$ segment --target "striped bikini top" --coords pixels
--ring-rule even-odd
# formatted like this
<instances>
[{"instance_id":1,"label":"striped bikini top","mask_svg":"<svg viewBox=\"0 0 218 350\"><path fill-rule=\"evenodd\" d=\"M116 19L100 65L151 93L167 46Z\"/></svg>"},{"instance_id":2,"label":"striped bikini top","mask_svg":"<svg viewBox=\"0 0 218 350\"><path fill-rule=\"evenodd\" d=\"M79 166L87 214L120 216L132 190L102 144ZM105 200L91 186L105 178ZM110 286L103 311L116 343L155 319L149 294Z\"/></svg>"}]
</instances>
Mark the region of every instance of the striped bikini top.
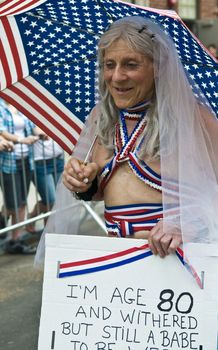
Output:
<instances>
[{"instance_id":1,"label":"striped bikini top","mask_svg":"<svg viewBox=\"0 0 218 350\"><path fill-rule=\"evenodd\" d=\"M146 126L147 122L147 116L146 114L147 110L148 102L145 102L127 110L121 110L120 115L119 122L115 126L115 132L114 143L115 147L114 154L113 158L104 166L100 174L100 184L101 190L103 190L118 167L119 167L120 163L127 162L129 166L137 177L142 181L156 190L161 191L161 176L152 170L145 162L138 158L137 153L139 150L143 141L143 137L142 134ZM133 119L138 120L133 130L129 136L128 133L126 123L128 119Z\"/></svg>"}]
</instances>

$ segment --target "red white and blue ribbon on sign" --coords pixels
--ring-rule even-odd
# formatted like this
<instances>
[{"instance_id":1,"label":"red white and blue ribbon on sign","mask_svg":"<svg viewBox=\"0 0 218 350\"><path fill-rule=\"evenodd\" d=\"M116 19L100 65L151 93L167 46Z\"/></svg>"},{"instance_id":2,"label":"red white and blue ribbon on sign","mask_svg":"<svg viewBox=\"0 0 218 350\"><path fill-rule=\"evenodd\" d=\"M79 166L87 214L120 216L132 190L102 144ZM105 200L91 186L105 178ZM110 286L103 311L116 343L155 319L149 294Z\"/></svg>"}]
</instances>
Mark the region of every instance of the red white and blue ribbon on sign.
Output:
<instances>
[{"instance_id":1,"label":"red white and blue ribbon on sign","mask_svg":"<svg viewBox=\"0 0 218 350\"><path fill-rule=\"evenodd\" d=\"M69 262L58 262L57 278L63 278L77 276L104 271L130 264L135 262L149 257L153 255L150 249L149 244L144 244L138 247L133 247L125 250L110 254L88 259ZM182 263L192 275L201 289L203 288L203 284L201 279L191 265L184 261L184 257L182 249L178 247L176 254Z\"/></svg>"}]
</instances>

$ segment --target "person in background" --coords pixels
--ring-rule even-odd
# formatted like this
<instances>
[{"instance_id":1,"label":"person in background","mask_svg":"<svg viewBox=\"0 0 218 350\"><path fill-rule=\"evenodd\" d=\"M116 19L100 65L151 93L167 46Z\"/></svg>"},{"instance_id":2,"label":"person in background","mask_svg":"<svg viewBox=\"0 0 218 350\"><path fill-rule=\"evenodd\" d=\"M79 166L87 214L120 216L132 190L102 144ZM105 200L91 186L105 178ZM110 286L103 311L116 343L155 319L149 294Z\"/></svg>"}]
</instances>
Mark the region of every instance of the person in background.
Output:
<instances>
[{"instance_id":1,"label":"person in background","mask_svg":"<svg viewBox=\"0 0 218 350\"><path fill-rule=\"evenodd\" d=\"M4 201L4 216L9 217L11 216L11 225L24 221L28 194L33 168L33 151L32 146L39 138L41 131L25 116L14 107L1 99L0 102L0 135L9 142L14 144L13 149L9 152L2 151L0 154L0 169L2 176L2 189ZM7 242L5 248L8 253L28 253L30 249L22 240L23 228L19 227L11 230L11 238Z\"/></svg>"},{"instance_id":2,"label":"person in background","mask_svg":"<svg viewBox=\"0 0 218 350\"><path fill-rule=\"evenodd\" d=\"M217 49L216 45L212 43L213 44L208 45L207 48L208 50L214 58L218 59L218 56Z\"/></svg>"},{"instance_id":3,"label":"person in background","mask_svg":"<svg viewBox=\"0 0 218 350\"><path fill-rule=\"evenodd\" d=\"M4 137L0 136L0 152L5 151L5 152L9 152L13 151L14 146L13 142L6 140ZM2 213L1 211L0 214L0 229L4 228L7 224L7 221L9 219L2 214L3 211L4 213L4 206L2 206ZM6 234L2 234L4 235L0 235L0 238L5 238L6 236ZM1 186L1 181L0 184Z\"/></svg>"},{"instance_id":4,"label":"person in background","mask_svg":"<svg viewBox=\"0 0 218 350\"><path fill-rule=\"evenodd\" d=\"M51 209L55 201L56 186L59 179L64 169L64 154L63 150L57 143L47 136L45 135L36 142L33 147L34 157L34 168L33 179L32 179L41 198L35 205L32 211L27 218L31 218L35 217L41 213L45 213ZM32 223L25 226L28 232L35 233L35 225L36 224Z\"/></svg>"}]
</instances>

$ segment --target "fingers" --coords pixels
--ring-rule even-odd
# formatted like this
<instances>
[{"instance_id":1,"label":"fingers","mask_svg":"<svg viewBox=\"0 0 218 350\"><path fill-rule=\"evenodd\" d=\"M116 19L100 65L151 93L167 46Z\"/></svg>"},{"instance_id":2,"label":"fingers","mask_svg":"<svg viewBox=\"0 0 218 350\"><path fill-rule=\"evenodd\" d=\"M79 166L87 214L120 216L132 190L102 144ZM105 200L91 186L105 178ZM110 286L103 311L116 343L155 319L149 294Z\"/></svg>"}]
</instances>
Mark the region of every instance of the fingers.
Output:
<instances>
[{"instance_id":1,"label":"fingers","mask_svg":"<svg viewBox=\"0 0 218 350\"><path fill-rule=\"evenodd\" d=\"M79 160L74 158L72 158L66 163L65 168L63 174L63 182L66 187L71 191L78 192L86 192L90 187L92 182L96 176L98 171L98 165L94 163L85 164Z\"/></svg>"},{"instance_id":2,"label":"fingers","mask_svg":"<svg viewBox=\"0 0 218 350\"><path fill-rule=\"evenodd\" d=\"M23 138L20 142L21 143L29 145L34 143L39 140L39 137L38 136L30 135L28 136Z\"/></svg>"},{"instance_id":3,"label":"fingers","mask_svg":"<svg viewBox=\"0 0 218 350\"><path fill-rule=\"evenodd\" d=\"M74 179L75 179L81 182L88 183L87 179L89 175L89 174L86 173L85 175L84 170L85 166L80 160L73 158L71 158L66 165L65 168L64 172L66 176L68 176L70 182ZM85 178L85 182L84 180ZM74 184L74 181L73 182Z\"/></svg>"},{"instance_id":4,"label":"fingers","mask_svg":"<svg viewBox=\"0 0 218 350\"><path fill-rule=\"evenodd\" d=\"M12 151L14 147L12 142L8 141L2 141L1 144L1 149L2 151L6 151L10 152Z\"/></svg>"},{"instance_id":5,"label":"fingers","mask_svg":"<svg viewBox=\"0 0 218 350\"><path fill-rule=\"evenodd\" d=\"M156 255L158 254L158 241L160 238L160 231L161 233L159 226L159 221L152 229L149 234L148 239L148 243L149 241L150 248L153 254Z\"/></svg>"},{"instance_id":6,"label":"fingers","mask_svg":"<svg viewBox=\"0 0 218 350\"><path fill-rule=\"evenodd\" d=\"M175 252L182 242L182 237L181 232L178 232L178 229L175 229L174 233L172 228L172 233L167 232L166 234L163 229L163 224L161 220L150 232L148 239L150 247L154 255L159 255L160 257L164 257L170 254Z\"/></svg>"},{"instance_id":7,"label":"fingers","mask_svg":"<svg viewBox=\"0 0 218 350\"><path fill-rule=\"evenodd\" d=\"M13 142L9 141L8 142L7 150L10 152L12 152L14 150L14 146Z\"/></svg>"},{"instance_id":8,"label":"fingers","mask_svg":"<svg viewBox=\"0 0 218 350\"><path fill-rule=\"evenodd\" d=\"M182 244L182 235L180 234L175 234L175 236L174 234L170 244L168 248L168 252L169 254L175 252L180 245Z\"/></svg>"},{"instance_id":9,"label":"fingers","mask_svg":"<svg viewBox=\"0 0 218 350\"><path fill-rule=\"evenodd\" d=\"M92 182L94 180L98 173L100 169L100 168L97 164L92 162L93 163L90 163L83 165L84 183L86 179L87 182Z\"/></svg>"},{"instance_id":10,"label":"fingers","mask_svg":"<svg viewBox=\"0 0 218 350\"><path fill-rule=\"evenodd\" d=\"M39 133L37 136L40 138L38 139L45 141L45 140L49 140L50 139L49 136L44 133Z\"/></svg>"},{"instance_id":11,"label":"fingers","mask_svg":"<svg viewBox=\"0 0 218 350\"><path fill-rule=\"evenodd\" d=\"M90 185L91 184L85 184L85 183L74 178L69 178L68 176L62 179L64 184L70 191L80 193L85 192L89 189Z\"/></svg>"},{"instance_id":12,"label":"fingers","mask_svg":"<svg viewBox=\"0 0 218 350\"><path fill-rule=\"evenodd\" d=\"M83 182L83 174L81 165L78 159L70 159L65 166L63 174L63 182L66 187L71 191L77 192L85 190L87 185Z\"/></svg>"},{"instance_id":13,"label":"fingers","mask_svg":"<svg viewBox=\"0 0 218 350\"><path fill-rule=\"evenodd\" d=\"M84 169L83 163L79 160L75 158L71 158L68 162L66 166L66 171L68 171L70 175L78 176L76 177L78 178L82 178L84 177L83 172L83 167Z\"/></svg>"},{"instance_id":14,"label":"fingers","mask_svg":"<svg viewBox=\"0 0 218 350\"><path fill-rule=\"evenodd\" d=\"M157 254L162 257L164 257L166 254L161 244L161 239L163 235L164 234L160 231L158 231L154 230L157 232L152 232L148 240L149 242L150 247L154 255L158 255Z\"/></svg>"},{"instance_id":15,"label":"fingers","mask_svg":"<svg viewBox=\"0 0 218 350\"><path fill-rule=\"evenodd\" d=\"M14 148L13 145L9 144L8 143L5 147L5 150L9 152L12 152Z\"/></svg>"}]
</instances>

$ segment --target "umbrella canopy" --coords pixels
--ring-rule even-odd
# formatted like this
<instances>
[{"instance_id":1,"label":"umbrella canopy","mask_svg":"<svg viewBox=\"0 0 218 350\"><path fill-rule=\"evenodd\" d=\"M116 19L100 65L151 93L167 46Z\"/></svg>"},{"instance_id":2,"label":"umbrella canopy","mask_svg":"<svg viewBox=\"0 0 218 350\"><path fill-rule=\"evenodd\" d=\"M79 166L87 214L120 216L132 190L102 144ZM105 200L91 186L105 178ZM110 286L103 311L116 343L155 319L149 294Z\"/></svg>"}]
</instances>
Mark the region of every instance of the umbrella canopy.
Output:
<instances>
[{"instance_id":1,"label":"umbrella canopy","mask_svg":"<svg viewBox=\"0 0 218 350\"><path fill-rule=\"evenodd\" d=\"M96 49L99 38L112 22L122 17L140 15L158 23L173 40L191 85L197 98L210 106L216 115L218 115L218 83L218 64L193 34L189 30L175 12L144 8L134 5L112 0L70 0L8 1L0 5L1 27L0 56L1 60L0 75L1 97L15 106L61 145L67 152L71 153L81 131L84 121L98 99L97 85L97 74Z\"/></svg>"}]
</instances>

